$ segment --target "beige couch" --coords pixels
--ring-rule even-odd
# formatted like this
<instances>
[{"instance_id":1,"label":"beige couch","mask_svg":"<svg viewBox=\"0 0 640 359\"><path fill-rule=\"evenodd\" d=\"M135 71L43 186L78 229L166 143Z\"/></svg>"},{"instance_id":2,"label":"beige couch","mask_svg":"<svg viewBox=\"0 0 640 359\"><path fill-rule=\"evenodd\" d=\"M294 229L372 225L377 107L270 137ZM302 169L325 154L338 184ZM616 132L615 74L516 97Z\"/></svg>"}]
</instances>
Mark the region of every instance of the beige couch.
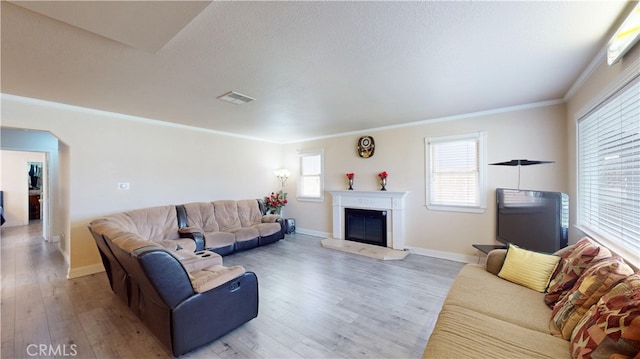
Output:
<instances>
[{"instance_id":1,"label":"beige couch","mask_svg":"<svg viewBox=\"0 0 640 359\"><path fill-rule=\"evenodd\" d=\"M178 224L180 228L179 232L182 237L189 237L195 240L202 240L201 248L189 247L192 251L204 249L210 249L222 255L252 248L275 242L284 238L285 228L283 219L279 215L266 214L262 200L221 200L210 202L195 202L182 205L184 212L178 211Z\"/></svg>"},{"instance_id":2,"label":"beige couch","mask_svg":"<svg viewBox=\"0 0 640 359\"><path fill-rule=\"evenodd\" d=\"M422 357L424 358L572 358L572 344L570 340L550 334L550 324L553 314L552 305L545 304L545 294L511 282L497 276L504 262L507 250L494 250L488 254L486 267L474 264L466 264L457 276L446 298L434 329ZM572 250L571 246L555 254L560 257ZM582 268L583 273L587 271L588 265ZM640 319L634 323L640 326ZM627 354L623 358L632 357ZM621 282L617 276L616 281Z\"/></svg>"}]
</instances>

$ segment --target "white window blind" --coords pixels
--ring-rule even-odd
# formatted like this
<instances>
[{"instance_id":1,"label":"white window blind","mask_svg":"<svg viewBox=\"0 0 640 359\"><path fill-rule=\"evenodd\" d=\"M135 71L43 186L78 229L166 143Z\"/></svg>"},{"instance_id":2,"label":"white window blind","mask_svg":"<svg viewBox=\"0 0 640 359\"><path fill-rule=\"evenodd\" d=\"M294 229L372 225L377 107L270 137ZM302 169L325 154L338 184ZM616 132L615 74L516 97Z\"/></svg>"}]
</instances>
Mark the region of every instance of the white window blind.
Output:
<instances>
[{"instance_id":1,"label":"white window blind","mask_svg":"<svg viewBox=\"0 0 640 359\"><path fill-rule=\"evenodd\" d=\"M476 133L467 135L432 138L426 139L428 179L427 190L427 206L431 209L468 211L482 211L486 207L484 183L484 133Z\"/></svg>"},{"instance_id":2,"label":"white window blind","mask_svg":"<svg viewBox=\"0 0 640 359\"><path fill-rule=\"evenodd\" d=\"M322 156L322 152L315 152L313 153L300 154L300 179L298 189L298 198L305 199L323 199L322 177L323 175Z\"/></svg>"},{"instance_id":3,"label":"white window blind","mask_svg":"<svg viewBox=\"0 0 640 359\"><path fill-rule=\"evenodd\" d=\"M640 250L640 80L636 78L610 97L579 121L578 128L578 225L588 233L596 235L639 256Z\"/></svg>"}]
</instances>

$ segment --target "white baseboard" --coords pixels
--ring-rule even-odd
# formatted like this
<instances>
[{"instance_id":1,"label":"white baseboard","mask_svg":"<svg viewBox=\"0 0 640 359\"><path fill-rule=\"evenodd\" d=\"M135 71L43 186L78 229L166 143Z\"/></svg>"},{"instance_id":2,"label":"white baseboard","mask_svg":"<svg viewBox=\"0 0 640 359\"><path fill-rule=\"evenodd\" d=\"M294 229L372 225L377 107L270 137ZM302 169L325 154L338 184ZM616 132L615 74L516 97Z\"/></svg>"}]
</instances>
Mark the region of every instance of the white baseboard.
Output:
<instances>
[{"instance_id":1,"label":"white baseboard","mask_svg":"<svg viewBox=\"0 0 640 359\"><path fill-rule=\"evenodd\" d=\"M418 247L406 247L410 252L414 254L448 260L464 263L476 263L481 262L482 264L483 259L477 257L479 256L466 255L457 253L434 250L427 249ZM317 231L301 228L297 228L296 233L314 236L324 238L332 237L332 233L323 232Z\"/></svg>"},{"instance_id":2,"label":"white baseboard","mask_svg":"<svg viewBox=\"0 0 640 359\"><path fill-rule=\"evenodd\" d=\"M331 234L326 232L323 232L312 230L301 228L297 227L299 228L296 228L296 233L297 233L314 236L324 238L331 237Z\"/></svg>"},{"instance_id":3,"label":"white baseboard","mask_svg":"<svg viewBox=\"0 0 640 359\"><path fill-rule=\"evenodd\" d=\"M407 247L410 251L412 253L419 255L432 257L442 259L454 261L464 263L478 263L479 260L478 256L473 256L450 252L441 251L422 248L416 247Z\"/></svg>"},{"instance_id":4,"label":"white baseboard","mask_svg":"<svg viewBox=\"0 0 640 359\"><path fill-rule=\"evenodd\" d=\"M104 267L102 263L98 263L90 265L73 269L69 268L67 276L67 279L72 279L93 274L98 273L105 271Z\"/></svg>"}]
</instances>

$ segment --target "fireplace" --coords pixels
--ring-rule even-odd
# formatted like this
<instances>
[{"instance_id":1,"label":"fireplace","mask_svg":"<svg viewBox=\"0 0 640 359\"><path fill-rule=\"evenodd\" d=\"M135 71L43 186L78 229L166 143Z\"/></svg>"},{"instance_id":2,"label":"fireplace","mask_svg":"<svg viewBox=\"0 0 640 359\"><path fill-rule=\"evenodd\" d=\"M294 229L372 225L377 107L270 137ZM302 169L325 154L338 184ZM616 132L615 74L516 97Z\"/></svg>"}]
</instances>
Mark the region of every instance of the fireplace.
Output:
<instances>
[{"instance_id":1,"label":"fireplace","mask_svg":"<svg viewBox=\"0 0 640 359\"><path fill-rule=\"evenodd\" d=\"M404 206L404 198L410 192L378 191L334 190L330 192L333 198L333 239L345 240L345 219L345 209L352 209L373 210L386 212L385 221L385 229L386 247L398 250L405 250Z\"/></svg>"},{"instance_id":2,"label":"fireplace","mask_svg":"<svg viewBox=\"0 0 640 359\"><path fill-rule=\"evenodd\" d=\"M345 208L345 239L363 243L387 247L387 211L349 208Z\"/></svg>"}]
</instances>

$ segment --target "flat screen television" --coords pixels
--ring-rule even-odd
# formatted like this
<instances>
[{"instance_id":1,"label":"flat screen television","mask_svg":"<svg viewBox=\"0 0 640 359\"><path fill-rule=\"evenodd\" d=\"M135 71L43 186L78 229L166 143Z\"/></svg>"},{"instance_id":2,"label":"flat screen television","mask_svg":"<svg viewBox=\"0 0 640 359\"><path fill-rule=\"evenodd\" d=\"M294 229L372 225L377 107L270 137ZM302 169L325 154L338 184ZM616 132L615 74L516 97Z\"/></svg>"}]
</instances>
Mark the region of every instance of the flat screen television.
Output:
<instances>
[{"instance_id":1,"label":"flat screen television","mask_svg":"<svg viewBox=\"0 0 640 359\"><path fill-rule=\"evenodd\" d=\"M535 251L551 253L567 246L568 234L569 199L566 193L531 190L523 190L496 188L497 212L497 240L505 244L511 243L523 248Z\"/></svg>"}]
</instances>

